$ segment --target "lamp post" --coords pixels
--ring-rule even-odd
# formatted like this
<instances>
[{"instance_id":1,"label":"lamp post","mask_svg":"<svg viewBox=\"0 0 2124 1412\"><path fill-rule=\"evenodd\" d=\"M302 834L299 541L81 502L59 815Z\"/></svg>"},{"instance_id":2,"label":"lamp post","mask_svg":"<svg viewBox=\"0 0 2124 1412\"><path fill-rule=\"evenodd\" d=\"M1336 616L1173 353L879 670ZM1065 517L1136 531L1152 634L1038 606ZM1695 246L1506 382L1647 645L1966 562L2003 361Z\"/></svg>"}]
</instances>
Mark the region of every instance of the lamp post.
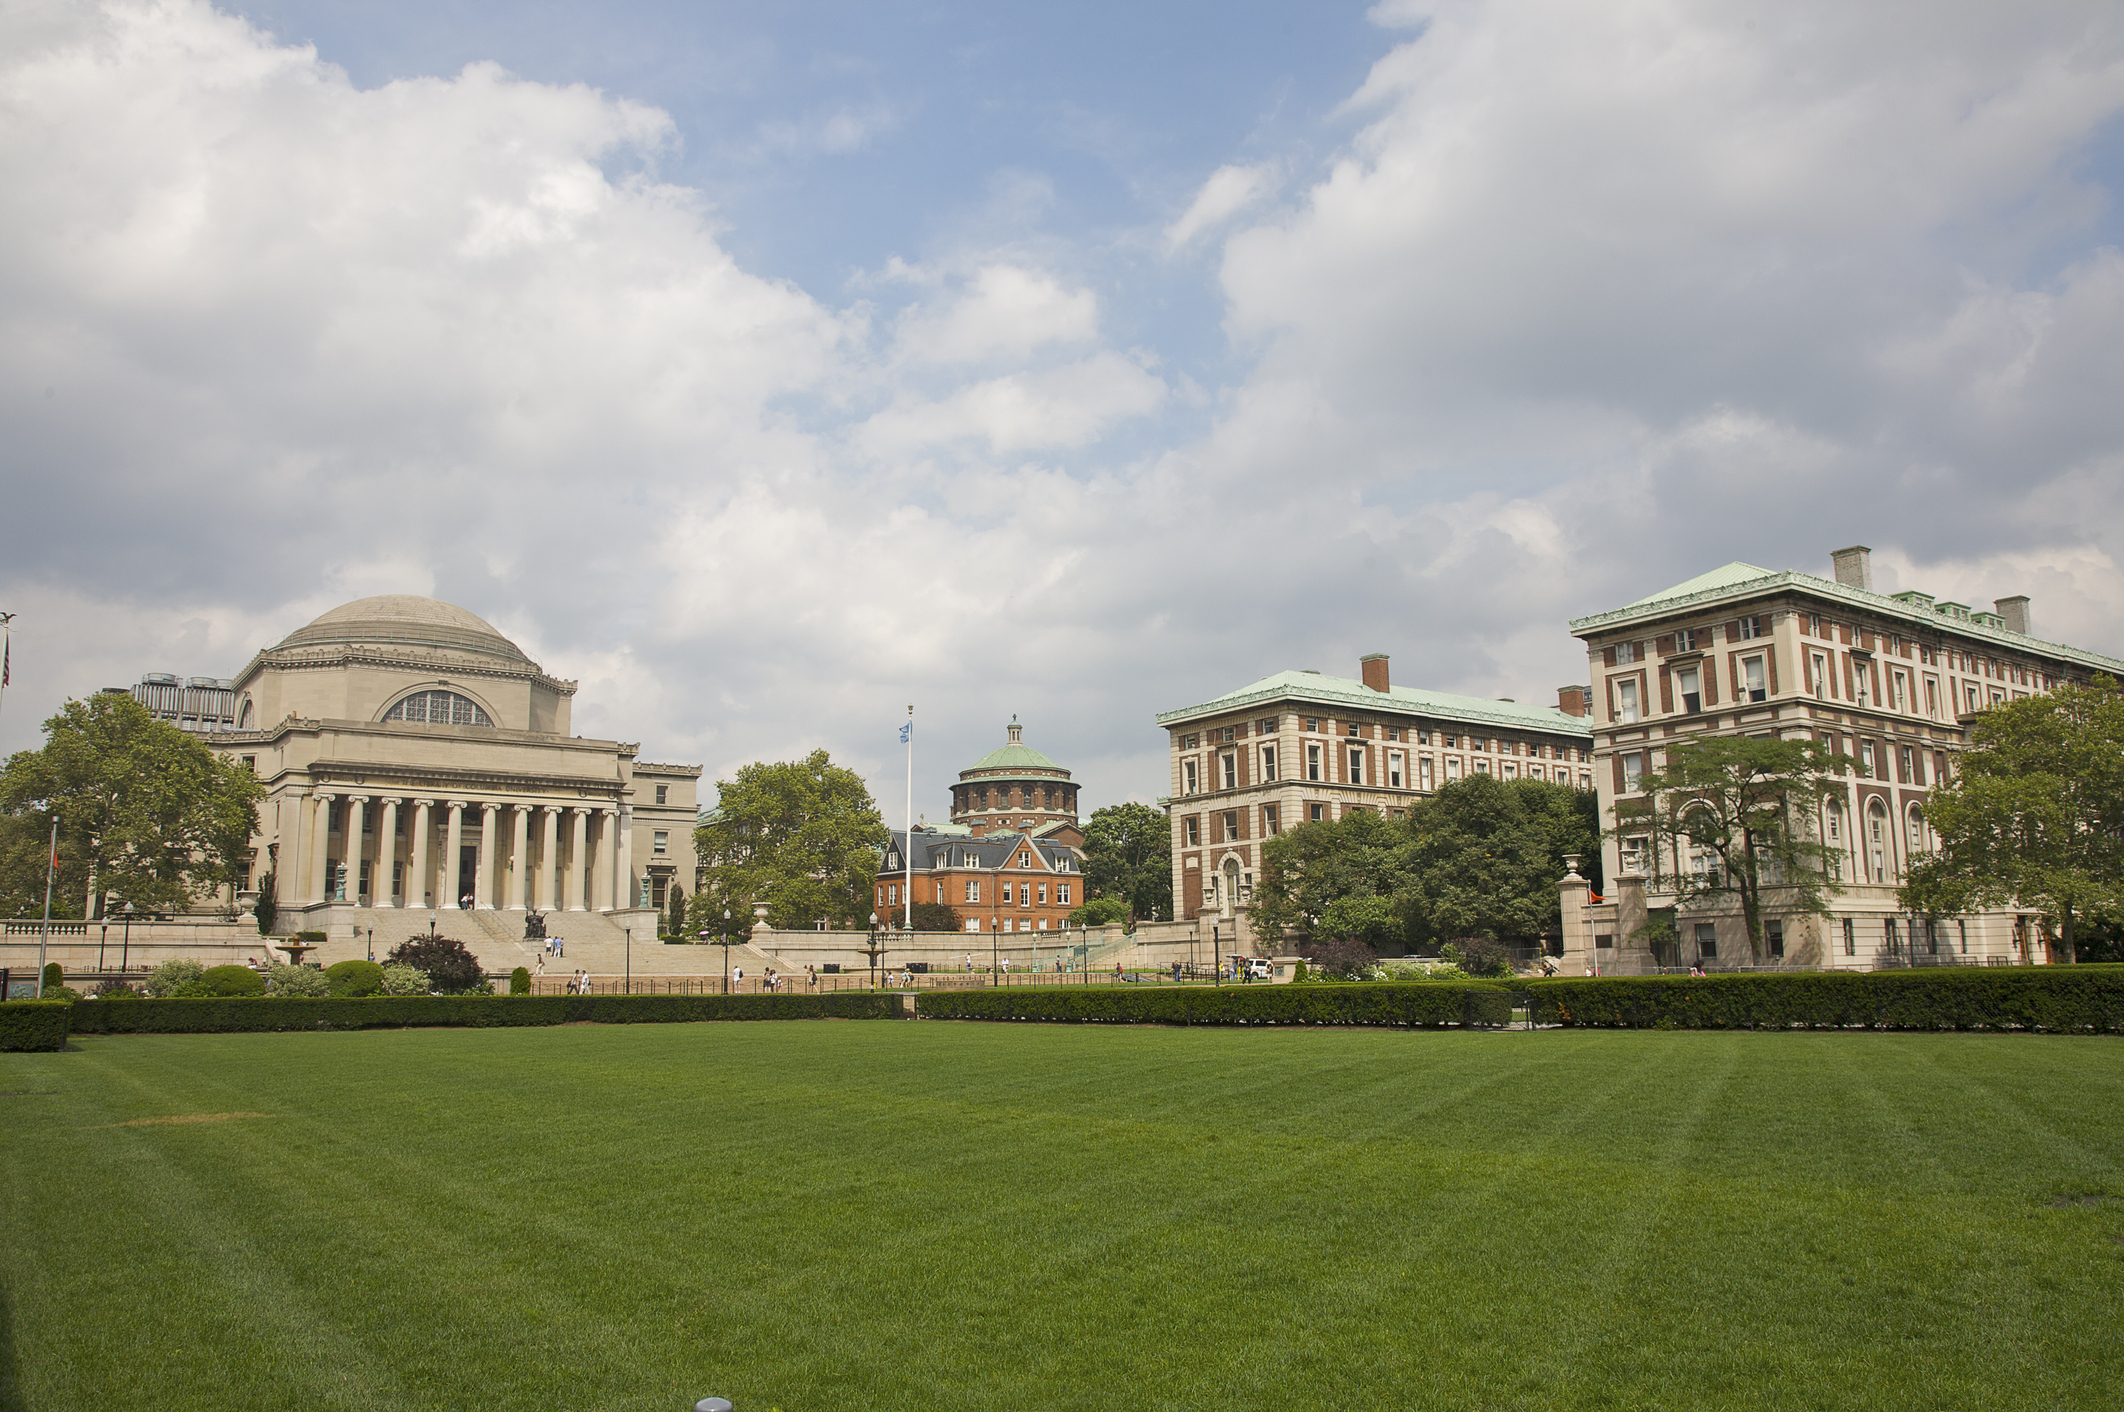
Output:
<instances>
[{"instance_id":1,"label":"lamp post","mask_svg":"<svg viewBox=\"0 0 2124 1412\"><path fill-rule=\"evenodd\" d=\"M136 910L135 904L129 901L123 909L124 929L122 947L121 972L129 970L129 939L130 929Z\"/></svg>"},{"instance_id":2,"label":"lamp post","mask_svg":"<svg viewBox=\"0 0 2124 1412\"><path fill-rule=\"evenodd\" d=\"M373 926L366 929L366 952L367 960L372 963L375 961L373 941Z\"/></svg>"},{"instance_id":3,"label":"lamp post","mask_svg":"<svg viewBox=\"0 0 2124 1412\"><path fill-rule=\"evenodd\" d=\"M991 934L992 942L992 986L1000 985L1000 930L992 918Z\"/></svg>"},{"instance_id":4,"label":"lamp post","mask_svg":"<svg viewBox=\"0 0 2124 1412\"><path fill-rule=\"evenodd\" d=\"M877 969L878 959L883 953L884 949L878 945L878 933L879 917L874 910L869 916L870 944L865 950L865 954L869 957L873 990L877 989Z\"/></svg>"},{"instance_id":5,"label":"lamp post","mask_svg":"<svg viewBox=\"0 0 2124 1412\"><path fill-rule=\"evenodd\" d=\"M625 971L624 992L631 995L631 926L623 928L625 935Z\"/></svg>"}]
</instances>

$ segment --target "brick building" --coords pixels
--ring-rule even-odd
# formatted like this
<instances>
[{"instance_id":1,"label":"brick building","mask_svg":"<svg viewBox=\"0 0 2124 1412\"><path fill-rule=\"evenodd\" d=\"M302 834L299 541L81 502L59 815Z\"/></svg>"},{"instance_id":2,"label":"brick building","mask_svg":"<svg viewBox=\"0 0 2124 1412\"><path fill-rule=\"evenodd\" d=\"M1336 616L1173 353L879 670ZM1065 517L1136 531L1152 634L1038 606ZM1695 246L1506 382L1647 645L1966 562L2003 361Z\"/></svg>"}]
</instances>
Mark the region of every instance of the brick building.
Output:
<instances>
[{"instance_id":1,"label":"brick building","mask_svg":"<svg viewBox=\"0 0 2124 1412\"><path fill-rule=\"evenodd\" d=\"M1213 915L1229 918L1249 901L1264 839L1303 822L1338 818L1353 810L1368 809L1396 816L1446 782L1480 773L1504 779L1535 778L1589 790L1593 785L1586 687L1563 688L1556 708L1391 686L1386 654L1363 657L1360 679L1330 677L1314 671L1283 671L1207 702L1156 716L1169 735L1171 796L1163 800L1173 827L1173 894L1180 921Z\"/></svg>"},{"instance_id":2,"label":"brick building","mask_svg":"<svg viewBox=\"0 0 2124 1412\"><path fill-rule=\"evenodd\" d=\"M1663 766L1666 746L1706 734L1818 738L1850 756L1856 768L1843 794L1807 825L1842 857L1831 918L1773 915L1766 924L1766 963L1840 967L2042 960L2046 945L2038 917L2024 911L1945 919L1899 915L1895 894L1910 863L1932 846L1922 807L1931 787L1950 773L1976 714L1989 707L2100 673L2124 675L2124 662L2033 637L2027 597L2000 598L1989 612L1911 591L1889 595L1873 591L1868 548L1857 546L1833 554L1834 579L1732 563L1618 609L1575 620L1570 630L1586 644L1594 677L1595 776L1605 822L1612 827L1616 800L1634 795L1643 776ZM1652 957L1631 939L1652 910L1675 905L1659 880L1707 866L1700 857L1652 856L1646 839L1609 837L1602 847L1612 898L1584 910L1586 960L1607 969L1644 970ZM1681 963L1748 964L1750 948L1736 903L1675 914Z\"/></svg>"},{"instance_id":3,"label":"brick building","mask_svg":"<svg viewBox=\"0 0 2124 1412\"><path fill-rule=\"evenodd\" d=\"M899 915L908 887L915 903L941 903L955 909L966 932L1041 933L1063 931L1069 912L1084 901L1082 839L1077 813L1077 791L1070 772L1022 741L1022 728L1014 716L1007 729L1007 742L962 771L952 791L951 824L917 826L911 835L895 830L877 878L876 909L881 920ZM911 879L905 869L911 847L913 868Z\"/></svg>"}]
</instances>

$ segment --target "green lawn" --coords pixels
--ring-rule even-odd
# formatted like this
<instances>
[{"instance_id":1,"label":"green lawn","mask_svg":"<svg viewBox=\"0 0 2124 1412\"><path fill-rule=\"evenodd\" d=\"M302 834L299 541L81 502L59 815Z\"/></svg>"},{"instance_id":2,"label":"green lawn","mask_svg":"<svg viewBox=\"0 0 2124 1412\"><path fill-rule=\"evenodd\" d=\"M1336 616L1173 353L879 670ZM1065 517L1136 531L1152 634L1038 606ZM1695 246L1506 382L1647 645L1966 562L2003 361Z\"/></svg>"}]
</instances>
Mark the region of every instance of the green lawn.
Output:
<instances>
[{"instance_id":1,"label":"green lawn","mask_svg":"<svg viewBox=\"0 0 2124 1412\"><path fill-rule=\"evenodd\" d=\"M1996 1036L1311 1032L867 1022L863 1021L80 1039L63 1055L0 1055L0 1158L7 1200L0 1240L0 1412L96 1408L683 1409L716 1392L745 1412L779 1409L2115 1407L2124 1395L2124 1046L2115 1040ZM217 1122L135 1124L138 1119L233 1113Z\"/></svg>"}]
</instances>

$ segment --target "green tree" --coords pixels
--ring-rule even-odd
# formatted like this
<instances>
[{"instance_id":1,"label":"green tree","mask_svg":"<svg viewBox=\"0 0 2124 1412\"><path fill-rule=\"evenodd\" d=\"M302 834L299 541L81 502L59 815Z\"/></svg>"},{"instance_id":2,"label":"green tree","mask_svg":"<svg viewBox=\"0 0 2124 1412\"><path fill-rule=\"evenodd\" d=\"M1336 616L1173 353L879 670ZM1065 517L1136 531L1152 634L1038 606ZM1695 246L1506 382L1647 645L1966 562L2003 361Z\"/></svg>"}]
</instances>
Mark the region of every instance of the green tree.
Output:
<instances>
[{"instance_id":1,"label":"green tree","mask_svg":"<svg viewBox=\"0 0 2124 1412\"><path fill-rule=\"evenodd\" d=\"M1085 883L1087 898L1113 898L1128 905L1130 921L1156 916L1170 919L1173 915L1171 887L1171 824L1162 811L1143 804L1125 803L1095 809L1085 828Z\"/></svg>"},{"instance_id":2,"label":"green tree","mask_svg":"<svg viewBox=\"0 0 2124 1412\"><path fill-rule=\"evenodd\" d=\"M40 836L57 817L62 853L77 865L73 882L99 899L108 894L153 910L181 910L195 896L225 885L240 885L247 873L262 787L247 767L216 756L193 736L155 718L127 695L100 694L85 702L71 701L45 723L46 745L13 755L0 775L0 814L35 825L27 831Z\"/></svg>"},{"instance_id":3,"label":"green tree","mask_svg":"<svg viewBox=\"0 0 2124 1412\"><path fill-rule=\"evenodd\" d=\"M1306 823L1265 841L1251 915L1258 935L1294 933L1304 941L1353 940L1369 946L1398 945L1407 933L1406 918L1394 905L1410 835L1404 824L1362 809L1340 819Z\"/></svg>"},{"instance_id":4,"label":"green tree","mask_svg":"<svg viewBox=\"0 0 2124 1412\"><path fill-rule=\"evenodd\" d=\"M1505 782L1481 773L1449 783L1411 809L1407 821L1413 844L1401 861L1400 910L1409 922L1411 938L1426 950L1449 940L1478 937L1523 944L1561 936L1559 880L1565 872L1564 856L1598 857L1598 799L1590 793L1532 778Z\"/></svg>"},{"instance_id":5,"label":"green tree","mask_svg":"<svg viewBox=\"0 0 2124 1412\"><path fill-rule=\"evenodd\" d=\"M268 872L261 878L255 909L255 915L259 933L271 936L277 916L277 886L275 874Z\"/></svg>"},{"instance_id":6,"label":"green tree","mask_svg":"<svg viewBox=\"0 0 2124 1412\"><path fill-rule=\"evenodd\" d=\"M933 902L918 902L913 904L911 911L914 930L918 932L958 932L963 930L963 920L958 912L948 904Z\"/></svg>"},{"instance_id":7,"label":"green tree","mask_svg":"<svg viewBox=\"0 0 2124 1412\"><path fill-rule=\"evenodd\" d=\"M483 969L475 955L460 940L423 934L413 936L389 952L386 959L385 976L388 981L390 966L408 966L422 973L431 989L446 994L483 992L486 987Z\"/></svg>"},{"instance_id":8,"label":"green tree","mask_svg":"<svg viewBox=\"0 0 2124 1412\"><path fill-rule=\"evenodd\" d=\"M733 911L734 925L748 924L754 899L768 903L768 925L779 927L809 926L818 917L843 927L867 927L880 855L890 836L860 776L832 763L826 751L817 750L801 761L777 763L756 762L739 769L734 780L718 782L719 802L696 832L702 894L709 897L716 930L725 904Z\"/></svg>"},{"instance_id":9,"label":"green tree","mask_svg":"<svg viewBox=\"0 0 2124 1412\"><path fill-rule=\"evenodd\" d=\"M667 902L667 934L683 938L687 935L686 930L687 918L686 897L679 883L675 879L669 884Z\"/></svg>"},{"instance_id":10,"label":"green tree","mask_svg":"<svg viewBox=\"0 0 2124 1412\"><path fill-rule=\"evenodd\" d=\"M1127 904L1118 898L1098 897L1081 904L1070 913L1068 920L1072 925L1080 927L1101 927L1117 923L1127 924L1131 919L1130 910Z\"/></svg>"},{"instance_id":11,"label":"green tree","mask_svg":"<svg viewBox=\"0 0 2124 1412\"><path fill-rule=\"evenodd\" d=\"M1923 811L1939 841L1936 851L1911 868L1901 892L1902 906L1931 915L1964 913L1986 906L2011 905L2038 909L2055 922L2066 962L2078 960L2080 928L2091 918L2113 916L2124 908L2124 689L2106 675L2087 686L2074 686L1992 707L1978 717L1954 778L1934 789Z\"/></svg>"},{"instance_id":12,"label":"green tree","mask_svg":"<svg viewBox=\"0 0 2124 1412\"><path fill-rule=\"evenodd\" d=\"M1817 741L1714 736L1668 747L1665 768L1642 777L1639 798L1617 802L1616 834L1649 839L1656 886L1672 892L1683 907L1738 899L1754 959L1763 955L1763 913L1769 905L1784 913L1827 915L1826 898L1837 891L1838 852L1821 842L1815 824L1824 801L1841 793L1849 760ZM1689 861L1679 875L1667 876L1660 870L1671 850Z\"/></svg>"}]
</instances>

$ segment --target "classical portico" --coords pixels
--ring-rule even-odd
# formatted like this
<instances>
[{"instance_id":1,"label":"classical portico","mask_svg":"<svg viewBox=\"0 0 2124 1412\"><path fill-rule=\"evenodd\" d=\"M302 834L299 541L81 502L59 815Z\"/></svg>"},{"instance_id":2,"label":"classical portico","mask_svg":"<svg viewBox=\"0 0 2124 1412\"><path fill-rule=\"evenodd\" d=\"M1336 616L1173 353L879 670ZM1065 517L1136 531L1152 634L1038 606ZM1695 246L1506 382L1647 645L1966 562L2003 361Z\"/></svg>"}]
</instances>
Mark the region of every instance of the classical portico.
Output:
<instances>
[{"instance_id":1,"label":"classical portico","mask_svg":"<svg viewBox=\"0 0 2124 1412\"><path fill-rule=\"evenodd\" d=\"M696 766L641 765L635 744L576 736L570 731L574 682L550 677L501 634L470 612L431 599L390 596L347 603L260 652L236 680L240 729L212 737L216 751L249 764L267 786L252 882L273 875L280 931L305 926L330 931L354 912L411 912L469 907L478 912L552 911L621 914L661 903L667 878L692 888ZM652 898L634 871L636 857L652 859Z\"/></svg>"}]
</instances>

